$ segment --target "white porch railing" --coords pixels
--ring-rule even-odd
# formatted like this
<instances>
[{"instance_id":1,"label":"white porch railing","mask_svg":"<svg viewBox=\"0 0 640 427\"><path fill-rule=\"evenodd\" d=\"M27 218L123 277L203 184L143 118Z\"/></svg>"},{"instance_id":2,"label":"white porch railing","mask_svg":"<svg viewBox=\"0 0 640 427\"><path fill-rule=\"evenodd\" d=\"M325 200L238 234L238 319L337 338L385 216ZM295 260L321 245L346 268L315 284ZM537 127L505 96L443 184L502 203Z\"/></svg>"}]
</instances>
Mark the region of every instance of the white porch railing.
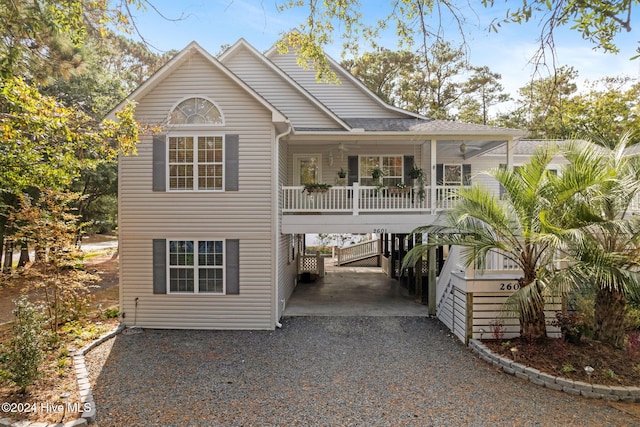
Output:
<instances>
[{"instance_id":1,"label":"white porch railing","mask_svg":"<svg viewBox=\"0 0 640 427\"><path fill-rule=\"evenodd\" d=\"M486 258L485 273L490 272L513 272L522 271L518 264L514 261L499 253L494 251L490 251Z\"/></svg>"},{"instance_id":2,"label":"white porch railing","mask_svg":"<svg viewBox=\"0 0 640 427\"><path fill-rule=\"evenodd\" d=\"M377 255L379 255L379 240L371 240L367 241L341 248L336 248L337 264L339 266L349 262Z\"/></svg>"},{"instance_id":3,"label":"white porch railing","mask_svg":"<svg viewBox=\"0 0 640 427\"><path fill-rule=\"evenodd\" d=\"M458 246L453 246L450 250L444 265L436 282L436 308L438 310L446 293L450 291L451 285L451 275L454 270L464 271L465 267L461 263L460 255L462 249Z\"/></svg>"},{"instance_id":4,"label":"white porch railing","mask_svg":"<svg viewBox=\"0 0 640 427\"><path fill-rule=\"evenodd\" d=\"M425 187L425 193L420 197L416 188L410 188L400 189L392 187L388 188L380 188L373 186L361 186L355 183L351 187L343 186L333 186L326 191L309 193L304 191L304 186L282 186L283 213L292 213L318 212L327 213L349 213L356 215L363 213L394 212L423 212L432 210L431 201L431 187ZM436 203L435 210L450 209L455 201L456 187L444 186L436 186Z\"/></svg>"}]
</instances>

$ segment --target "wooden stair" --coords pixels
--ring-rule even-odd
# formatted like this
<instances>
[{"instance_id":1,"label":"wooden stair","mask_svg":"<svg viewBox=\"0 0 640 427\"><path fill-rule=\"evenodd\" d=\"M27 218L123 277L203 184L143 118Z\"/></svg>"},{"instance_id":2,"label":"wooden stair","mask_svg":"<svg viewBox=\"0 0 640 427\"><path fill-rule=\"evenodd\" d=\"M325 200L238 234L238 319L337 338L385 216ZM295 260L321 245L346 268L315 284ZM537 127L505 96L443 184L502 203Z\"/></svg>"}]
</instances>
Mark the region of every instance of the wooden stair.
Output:
<instances>
[{"instance_id":1,"label":"wooden stair","mask_svg":"<svg viewBox=\"0 0 640 427\"><path fill-rule=\"evenodd\" d=\"M353 265L357 263L361 263L365 261L369 261L367 264L371 266L380 266L380 261L379 240L371 240L369 241L363 242L345 247L346 248L336 248L336 256L337 258L336 265L339 266ZM375 258L375 263L372 262Z\"/></svg>"}]
</instances>

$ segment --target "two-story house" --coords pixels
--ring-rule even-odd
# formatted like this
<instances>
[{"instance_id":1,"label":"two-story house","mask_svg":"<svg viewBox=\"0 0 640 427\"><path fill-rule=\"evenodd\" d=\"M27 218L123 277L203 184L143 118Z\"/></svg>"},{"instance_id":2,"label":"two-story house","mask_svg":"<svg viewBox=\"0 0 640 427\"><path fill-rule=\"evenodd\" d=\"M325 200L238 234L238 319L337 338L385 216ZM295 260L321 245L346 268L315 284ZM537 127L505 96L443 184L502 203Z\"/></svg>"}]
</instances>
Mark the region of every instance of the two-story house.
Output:
<instances>
[{"instance_id":1,"label":"two-story house","mask_svg":"<svg viewBox=\"0 0 640 427\"><path fill-rule=\"evenodd\" d=\"M378 233L388 240L391 235L409 233L417 226L432 223L439 209L446 208L451 189L476 179L476 172L503 164L514 164L514 143L524 135L523 131L431 119L386 104L332 59L331 65L342 84L318 83L314 71L298 67L294 53L279 54L275 48L261 54L242 38L217 58L192 42L128 97L137 104L136 115L138 122L161 125L162 133L140 136L137 156L121 157L119 170L120 305L125 325L157 328L236 329L274 329L296 284L300 236L306 233ZM313 183L328 183L331 188L313 188ZM417 170L423 178L414 178ZM484 184L498 186L488 180Z\"/></svg>"}]
</instances>

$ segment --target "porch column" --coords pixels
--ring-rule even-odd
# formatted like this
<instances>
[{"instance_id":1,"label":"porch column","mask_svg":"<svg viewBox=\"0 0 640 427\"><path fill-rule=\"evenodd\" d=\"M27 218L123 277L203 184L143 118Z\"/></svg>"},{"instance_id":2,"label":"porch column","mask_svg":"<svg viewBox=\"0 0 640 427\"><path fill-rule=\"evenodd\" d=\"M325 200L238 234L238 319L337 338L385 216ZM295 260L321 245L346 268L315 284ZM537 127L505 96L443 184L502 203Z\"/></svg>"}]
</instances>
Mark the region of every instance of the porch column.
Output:
<instances>
[{"instance_id":1,"label":"porch column","mask_svg":"<svg viewBox=\"0 0 640 427\"><path fill-rule=\"evenodd\" d=\"M511 137L507 140L506 149L507 157L506 162L507 166L507 170L512 170L514 161L514 142L513 137Z\"/></svg>"},{"instance_id":2,"label":"porch column","mask_svg":"<svg viewBox=\"0 0 640 427\"><path fill-rule=\"evenodd\" d=\"M397 258L397 254L395 242L396 240L396 235L391 233L390 238L390 251L389 256L390 254L389 261L390 265L389 269L390 277L394 279L397 278L395 267L395 262Z\"/></svg>"},{"instance_id":3,"label":"porch column","mask_svg":"<svg viewBox=\"0 0 640 427\"><path fill-rule=\"evenodd\" d=\"M437 140L431 138L430 145L430 197L430 206L431 214L436 214L437 196L436 183L437 177L436 165L437 163Z\"/></svg>"},{"instance_id":4,"label":"porch column","mask_svg":"<svg viewBox=\"0 0 640 427\"><path fill-rule=\"evenodd\" d=\"M408 290L410 295L416 295L416 290L415 271L414 266L409 266L407 270L407 282ZM411 250L414 246L414 236L408 234L407 243L407 252Z\"/></svg>"},{"instance_id":5,"label":"porch column","mask_svg":"<svg viewBox=\"0 0 640 427\"><path fill-rule=\"evenodd\" d=\"M359 183L355 181L352 185L352 215L359 215L359 209L360 203L359 196L360 196Z\"/></svg>"},{"instance_id":6,"label":"porch column","mask_svg":"<svg viewBox=\"0 0 640 427\"><path fill-rule=\"evenodd\" d=\"M436 304L436 293L437 277L436 254L436 247L430 247L428 254L428 299L429 315L435 316L437 307ZM428 241L431 240L431 236L427 236Z\"/></svg>"}]
</instances>

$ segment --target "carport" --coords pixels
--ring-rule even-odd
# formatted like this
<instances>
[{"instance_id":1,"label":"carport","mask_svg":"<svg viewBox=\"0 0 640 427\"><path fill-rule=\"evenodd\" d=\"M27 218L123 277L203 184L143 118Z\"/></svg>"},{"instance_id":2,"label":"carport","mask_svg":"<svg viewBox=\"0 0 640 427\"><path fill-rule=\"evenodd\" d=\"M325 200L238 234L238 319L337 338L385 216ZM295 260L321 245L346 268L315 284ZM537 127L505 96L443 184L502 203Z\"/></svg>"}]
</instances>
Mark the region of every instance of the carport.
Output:
<instances>
[{"instance_id":1,"label":"carport","mask_svg":"<svg viewBox=\"0 0 640 427\"><path fill-rule=\"evenodd\" d=\"M299 316L428 316L428 306L420 304L399 281L386 277L380 267L335 267L330 263L325 263L326 276L309 283L298 283L282 315L286 317Z\"/></svg>"}]
</instances>

